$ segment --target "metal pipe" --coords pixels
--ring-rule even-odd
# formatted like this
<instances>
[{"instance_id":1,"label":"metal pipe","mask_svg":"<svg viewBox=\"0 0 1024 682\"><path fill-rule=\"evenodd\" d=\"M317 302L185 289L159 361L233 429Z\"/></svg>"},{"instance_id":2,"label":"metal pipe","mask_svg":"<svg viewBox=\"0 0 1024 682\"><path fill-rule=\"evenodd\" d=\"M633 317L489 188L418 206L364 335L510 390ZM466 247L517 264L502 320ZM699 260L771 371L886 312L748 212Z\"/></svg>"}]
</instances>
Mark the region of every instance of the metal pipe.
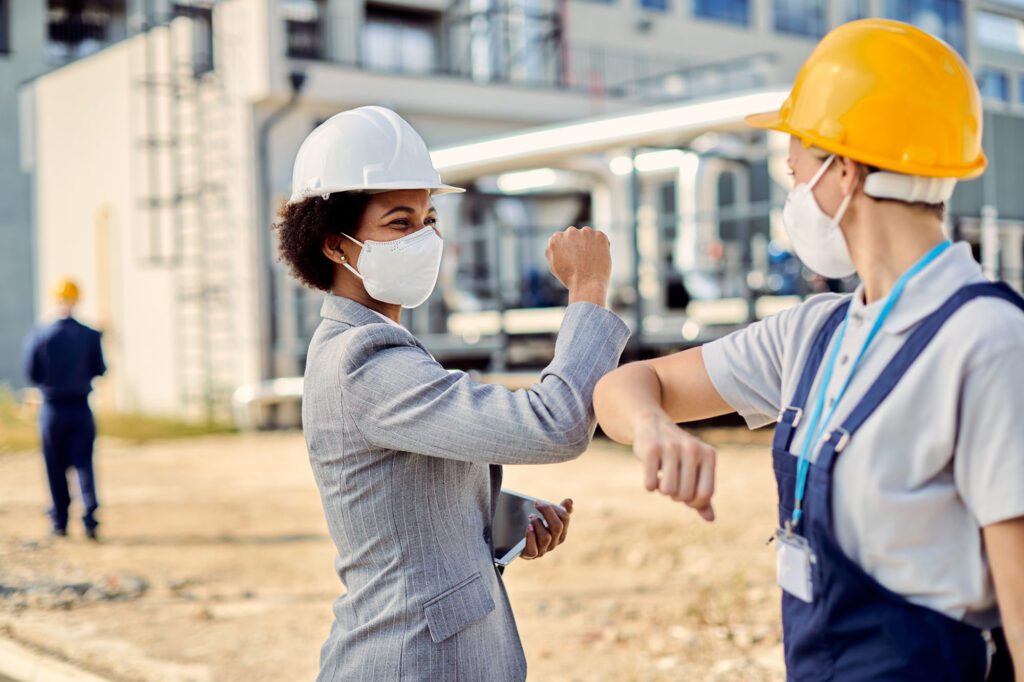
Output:
<instances>
[{"instance_id":1,"label":"metal pipe","mask_svg":"<svg viewBox=\"0 0 1024 682\"><path fill-rule=\"evenodd\" d=\"M644 315L643 296L641 290L641 271L643 260L640 251L639 231L640 227L640 221L639 217L641 200L640 196L641 192L639 174L636 167L638 151L634 146L631 150L630 195L632 230L632 246L633 266L632 271L634 295L634 311L635 327L633 335L633 360L640 359L644 333L643 325Z\"/></svg>"},{"instance_id":2,"label":"metal pipe","mask_svg":"<svg viewBox=\"0 0 1024 682\"><path fill-rule=\"evenodd\" d=\"M998 279L1000 275L999 231L998 220L999 215L996 170L998 163L996 151L993 147L994 129L994 115L987 107L983 113L983 127L987 132L983 139L983 146L990 163L988 170L981 178L983 199L981 210L981 259L985 275L991 279Z\"/></svg>"},{"instance_id":3,"label":"metal pipe","mask_svg":"<svg viewBox=\"0 0 1024 682\"><path fill-rule=\"evenodd\" d=\"M272 188L269 153L269 137L273 127L298 106L300 94L306 78L304 72L293 72L288 75L292 93L286 103L274 111L261 123L258 133L258 161L260 173L260 202L259 221L260 237L258 241L261 253L259 255L260 267L264 269L263 277L258 278L259 299L262 303L260 331L261 345L261 378L270 378L273 373L273 350L277 343L276 300L274 270L270 253L271 198Z\"/></svg>"}]
</instances>

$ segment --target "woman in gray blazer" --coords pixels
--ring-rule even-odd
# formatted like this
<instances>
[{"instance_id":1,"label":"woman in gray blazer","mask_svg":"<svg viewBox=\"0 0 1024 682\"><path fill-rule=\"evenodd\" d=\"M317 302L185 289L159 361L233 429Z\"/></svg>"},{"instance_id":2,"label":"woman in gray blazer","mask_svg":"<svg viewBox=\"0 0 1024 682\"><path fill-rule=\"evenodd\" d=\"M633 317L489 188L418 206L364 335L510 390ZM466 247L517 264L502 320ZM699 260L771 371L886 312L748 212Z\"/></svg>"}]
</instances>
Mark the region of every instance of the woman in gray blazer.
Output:
<instances>
[{"instance_id":1,"label":"woman in gray blazer","mask_svg":"<svg viewBox=\"0 0 1024 682\"><path fill-rule=\"evenodd\" d=\"M421 138L396 113L377 107L366 107L334 116L312 132L299 150L293 176L293 194L277 225L281 257L303 283L326 292L320 324L310 344L305 373L303 423L310 459L337 554L336 568L347 592L335 601L333 629L321 652L320 680L461 680L516 681L526 679L526 662L502 580L493 563L492 518L505 464L561 463L581 455L596 428L591 398L597 379L615 367L629 334L626 325L604 307L610 271L609 241L600 231L572 228L551 237L547 254L552 273L569 288L569 301L552 360L533 389L512 392L500 386L474 383L464 372L448 373L399 322L401 308L419 306L429 295L437 279L442 243L430 195L458 190L441 183ZM550 529L536 520L526 529L527 557L538 557L564 540L572 505L567 499L564 508L539 507Z\"/></svg>"}]
</instances>

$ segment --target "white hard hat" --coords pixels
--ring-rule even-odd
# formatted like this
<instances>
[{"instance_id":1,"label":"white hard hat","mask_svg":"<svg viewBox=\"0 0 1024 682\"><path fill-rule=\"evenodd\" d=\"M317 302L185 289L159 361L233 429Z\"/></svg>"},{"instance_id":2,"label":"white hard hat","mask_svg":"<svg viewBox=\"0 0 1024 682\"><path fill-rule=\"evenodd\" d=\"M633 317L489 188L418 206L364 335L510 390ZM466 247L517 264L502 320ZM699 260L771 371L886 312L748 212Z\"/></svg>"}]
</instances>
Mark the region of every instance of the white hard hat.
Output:
<instances>
[{"instance_id":1,"label":"white hard hat","mask_svg":"<svg viewBox=\"0 0 1024 682\"><path fill-rule=\"evenodd\" d=\"M336 114L313 130L300 146L293 168L291 204L312 196L326 196L332 193L353 191L374 192L414 189L428 189L433 195L466 191L442 183L423 140L407 121L389 109L377 106L366 106Z\"/></svg>"}]
</instances>

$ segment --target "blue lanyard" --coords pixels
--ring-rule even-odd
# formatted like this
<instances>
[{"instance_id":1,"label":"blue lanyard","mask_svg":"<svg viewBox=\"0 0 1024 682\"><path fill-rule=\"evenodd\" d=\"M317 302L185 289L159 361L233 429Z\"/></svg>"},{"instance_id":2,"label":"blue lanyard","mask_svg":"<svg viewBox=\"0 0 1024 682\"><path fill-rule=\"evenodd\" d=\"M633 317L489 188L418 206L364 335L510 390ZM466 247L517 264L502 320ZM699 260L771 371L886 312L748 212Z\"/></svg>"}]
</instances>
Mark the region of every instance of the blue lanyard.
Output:
<instances>
[{"instance_id":1,"label":"blue lanyard","mask_svg":"<svg viewBox=\"0 0 1024 682\"><path fill-rule=\"evenodd\" d=\"M952 245L948 240L935 246L897 280L888 296L863 345L851 367L848 375L831 406L827 415L822 419L825 403L825 397L832 380L836 360L844 338L849 319L849 311L838 329L807 427L804 442L799 455L795 494L795 503L791 521L791 527L797 527L802 516L802 506L810 464L809 456L814 445L821 440L869 347L902 294L908 282Z\"/></svg>"}]
</instances>

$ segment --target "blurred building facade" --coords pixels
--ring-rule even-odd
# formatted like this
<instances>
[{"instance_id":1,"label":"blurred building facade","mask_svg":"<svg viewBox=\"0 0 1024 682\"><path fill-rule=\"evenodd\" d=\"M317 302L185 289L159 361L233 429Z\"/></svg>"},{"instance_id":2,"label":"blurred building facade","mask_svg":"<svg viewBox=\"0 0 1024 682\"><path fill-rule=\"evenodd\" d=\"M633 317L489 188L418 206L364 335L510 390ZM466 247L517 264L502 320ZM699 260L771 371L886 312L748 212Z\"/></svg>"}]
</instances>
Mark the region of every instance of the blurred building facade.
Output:
<instances>
[{"instance_id":1,"label":"blurred building facade","mask_svg":"<svg viewBox=\"0 0 1024 682\"><path fill-rule=\"evenodd\" d=\"M19 387L23 381L21 369L21 348L24 337L36 320L37 307L43 299L37 291L34 266L33 207L31 199L32 185L20 158L19 123L32 124L19 114L18 88L21 83L99 49L104 45L123 39L127 33L124 13L100 8L93 12L91 25L77 24L69 18L68 8L73 2L26 2L15 0L1 0L0 5L0 156L0 185L5 189L0 195L0 258L0 383Z\"/></svg>"},{"instance_id":2,"label":"blurred building facade","mask_svg":"<svg viewBox=\"0 0 1024 682\"><path fill-rule=\"evenodd\" d=\"M10 229L22 255L3 253L1 300L16 280L37 292L58 274L78 277L86 290L82 316L104 327L112 371L101 398L115 409L203 417L221 416L236 386L302 373L306 343L318 320L318 296L295 285L277 262L269 225L289 191L291 160L307 132L334 112L365 104L389 105L410 120L434 148L455 149L466 141L600 116L613 118L671 102L708 101L787 85L817 40L836 24L863 16L885 16L917 23L958 47L976 71L1007 150L1001 163L1019 165L1024 142L1017 115L1024 103L1024 2L933 0L233 0L186 2L91 0L23 4L0 0L10 65L23 64L6 87L28 79L6 115L19 111L20 142L0 147L0 163L22 192L11 192ZM550 292L537 252L543 234L573 222L592 221L644 256L617 262L620 307L650 297L651 325L662 325L669 308L684 312L666 328L667 345L684 342L678 324L693 324L700 299L736 298L764 284L721 274L682 283L679 270L699 267L694 254L733 264L733 272L771 261L771 208L785 194L771 173L772 145L753 132L717 137L694 134L655 148L608 147L539 167L492 169L458 177L474 190L467 197L439 203L446 226L452 224L441 292L409 321L439 352L506 364L508 309L558 309L558 294ZM1024 220L1021 192L971 183L958 196L963 216L989 216ZM680 217L699 188L685 185L686 170L696 176L709 168L716 238L702 244L683 232L700 217ZM2 317L11 349L38 310L12 294L19 316ZM525 347L558 323L553 314L549 325L536 316L520 324ZM798 277L782 265L770 265L776 278ZM658 222L671 213L671 235ZM740 299L740 317L754 309ZM782 283L775 293L799 290Z\"/></svg>"}]
</instances>

